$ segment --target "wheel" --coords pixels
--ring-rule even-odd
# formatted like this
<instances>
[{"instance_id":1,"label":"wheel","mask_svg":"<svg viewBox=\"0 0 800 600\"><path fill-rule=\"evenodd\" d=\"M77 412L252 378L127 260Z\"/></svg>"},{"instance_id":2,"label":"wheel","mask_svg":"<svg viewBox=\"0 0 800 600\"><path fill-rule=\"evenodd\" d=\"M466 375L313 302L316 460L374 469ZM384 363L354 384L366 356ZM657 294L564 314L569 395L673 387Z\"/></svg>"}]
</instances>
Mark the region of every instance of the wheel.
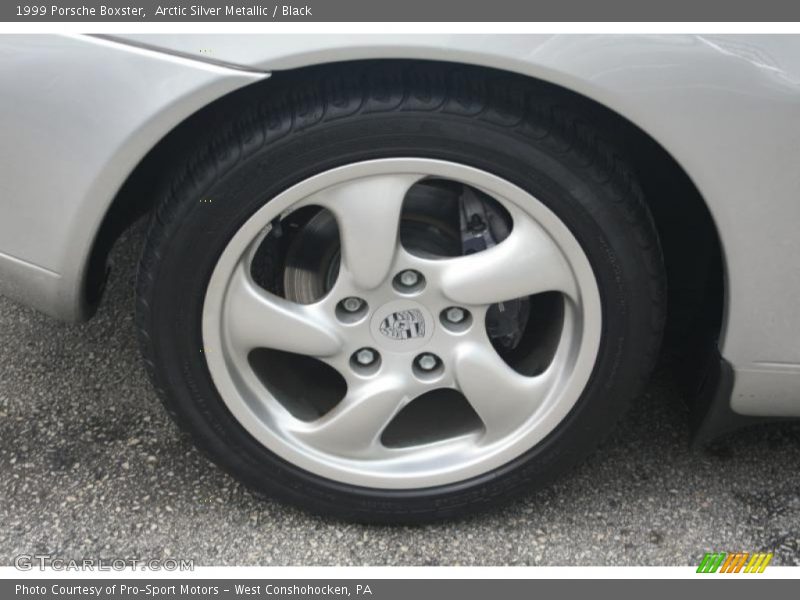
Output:
<instances>
[{"instance_id":1,"label":"wheel","mask_svg":"<svg viewBox=\"0 0 800 600\"><path fill-rule=\"evenodd\" d=\"M556 107L528 81L489 71L392 62L274 76L271 86L178 173L170 195L158 207L147 236L137 287L137 319L143 352L151 377L172 416L214 461L252 487L314 511L362 521L419 521L450 517L493 505L550 480L585 456L611 428L648 376L659 346L664 313L664 277L657 237L633 176L582 120Z\"/></svg>"}]
</instances>

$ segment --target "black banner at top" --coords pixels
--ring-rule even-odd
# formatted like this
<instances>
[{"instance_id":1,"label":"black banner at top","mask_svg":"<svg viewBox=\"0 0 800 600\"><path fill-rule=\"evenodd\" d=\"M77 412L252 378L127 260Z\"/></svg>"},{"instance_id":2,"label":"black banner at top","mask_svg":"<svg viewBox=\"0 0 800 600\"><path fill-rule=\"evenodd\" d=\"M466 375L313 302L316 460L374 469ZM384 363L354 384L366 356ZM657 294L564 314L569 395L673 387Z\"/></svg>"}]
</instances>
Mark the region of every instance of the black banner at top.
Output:
<instances>
[{"instance_id":1,"label":"black banner at top","mask_svg":"<svg viewBox=\"0 0 800 600\"><path fill-rule=\"evenodd\" d=\"M656 0L322 0L275 1L271 0L142 0L49 0L45 2L27 2L23 0L6 0L0 4L0 21L35 22L84 22L315 22L757 22L800 21L800 2L789 0Z\"/></svg>"}]
</instances>

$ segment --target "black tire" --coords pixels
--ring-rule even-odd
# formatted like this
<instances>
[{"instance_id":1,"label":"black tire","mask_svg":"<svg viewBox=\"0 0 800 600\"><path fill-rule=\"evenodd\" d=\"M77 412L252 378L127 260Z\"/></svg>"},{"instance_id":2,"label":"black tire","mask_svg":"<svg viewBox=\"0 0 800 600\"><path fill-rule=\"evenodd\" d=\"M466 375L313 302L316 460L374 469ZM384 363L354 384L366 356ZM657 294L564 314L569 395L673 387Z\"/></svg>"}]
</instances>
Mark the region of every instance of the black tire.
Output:
<instances>
[{"instance_id":1,"label":"black tire","mask_svg":"<svg viewBox=\"0 0 800 600\"><path fill-rule=\"evenodd\" d=\"M313 511L361 521L406 522L446 518L496 505L571 468L605 436L646 381L659 349L665 311L664 273L658 239L639 187L621 158L580 118L526 79L493 71L423 63L383 62L278 74L259 92L259 99L216 131L175 176L172 190L155 211L144 248L137 285L137 320L143 354L153 382L172 417L215 462L251 487ZM220 253L243 222L267 200L293 184L322 171L350 162L395 156L417 156L455 161L489 171L529 191L559 216L584 248L596 275L602 302L603 328L599 356L589 383L569 415L544 441L506 465L484 475L455 484L416 490L381 490L356 487L321 478L287 463L253 439L228 411L213 384L201 350L201 311L207 283ZM221 200L203 204L206 196Z\"/></svg>"}]
</instances>

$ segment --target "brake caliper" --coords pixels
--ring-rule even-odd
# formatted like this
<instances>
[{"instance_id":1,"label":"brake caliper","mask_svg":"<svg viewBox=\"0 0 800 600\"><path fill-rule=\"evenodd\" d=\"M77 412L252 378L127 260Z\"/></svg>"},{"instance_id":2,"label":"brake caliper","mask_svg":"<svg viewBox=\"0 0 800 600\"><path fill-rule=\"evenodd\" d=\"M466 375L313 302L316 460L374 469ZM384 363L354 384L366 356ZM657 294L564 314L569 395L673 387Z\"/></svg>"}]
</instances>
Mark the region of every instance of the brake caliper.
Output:
<instances>
[{"instance_id":1,"label":"brake caliper","mask_svg":"<svg viewBox=\"0 0 800 600\"><path fill-rule=\"evenodd\" d=\"M474 190L465 186L459 198L462 254L467 255L490 249L506 238L510 232L509 225L498 210L490 203L483 200ZM494 304L488 309L486 325L490 338L504 349L512 350L519 344L529 317L530 304L527 298L508 300Z\"/></svg>"}]
</instances>

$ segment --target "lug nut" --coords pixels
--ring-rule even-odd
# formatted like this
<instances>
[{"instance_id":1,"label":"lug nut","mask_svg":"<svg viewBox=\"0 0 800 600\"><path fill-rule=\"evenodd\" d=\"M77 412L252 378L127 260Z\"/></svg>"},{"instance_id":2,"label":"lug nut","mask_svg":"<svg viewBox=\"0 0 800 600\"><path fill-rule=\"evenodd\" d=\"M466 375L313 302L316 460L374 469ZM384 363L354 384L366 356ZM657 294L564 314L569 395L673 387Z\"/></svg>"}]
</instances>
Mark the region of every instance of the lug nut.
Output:
<instances>
[{"instance_id":1,"label":"lug nut","mask_svg":"<svg viewBox=\"0 0 800 600\"><path fill-rule=\"evenodd\" d=\"M420 292L425 286L425 277L419 272L412 269L408 269L399 272L394 277L392 283L393 287L401 294L412 294Z\"/></svg>"},{"instance_id":2,"label":"lug nut","mask_svg":"<svg viewBox=\"0 0 800 600\"><path fill-rule=\"evenodd\" d=\"M420 279L420 274L413 270L405 270L399 275L399 280L402 285L406 287L411 287L416 286Z\"/></svg>"},{"instance_id":3,"label":"lug nut","mask_svg":"<svg viewBox=\"0 0 800 600\"><path fill-rule=\"evenodd\" d=\"M466 311L459 307L452 307L447 309L445 313L445 319L449 322L455 324L461 323L466 317Z\"/></svg>"},{"instance_id":4,"label":"lug nut","mask_svg":"<svg viewBox=\"0 0 800 600\"><path fill-rule=\"evenodd\" d=\"M417 365L421 370L426 371L430 371L436 368L439 362L436 356L429 353L420 355L417 359Z\"/></svg>"},{"instance_id":5,"label":"lug nut","mask_svg":"<svg viewBox=\"0 0 800 600\"><path fill-rule=\"evenodd\" d=\"M342 302L342 306L346 312L352 313L356 312L362 308L364 302L360 298L354 297L346 297Z\"/></svg>"},{"instance_id":6,"label":"lug nut","mask_svg":"<svg viewBox=\"0 0 800 600\"><path fill-rule=\"evenodd\" d=\"M372 364L376 361L377 357L377 352L372 349L368 348L364 348L355 352L355 360L359 365L364 366L368 366Z\"/></svg>"}]
</instances>

